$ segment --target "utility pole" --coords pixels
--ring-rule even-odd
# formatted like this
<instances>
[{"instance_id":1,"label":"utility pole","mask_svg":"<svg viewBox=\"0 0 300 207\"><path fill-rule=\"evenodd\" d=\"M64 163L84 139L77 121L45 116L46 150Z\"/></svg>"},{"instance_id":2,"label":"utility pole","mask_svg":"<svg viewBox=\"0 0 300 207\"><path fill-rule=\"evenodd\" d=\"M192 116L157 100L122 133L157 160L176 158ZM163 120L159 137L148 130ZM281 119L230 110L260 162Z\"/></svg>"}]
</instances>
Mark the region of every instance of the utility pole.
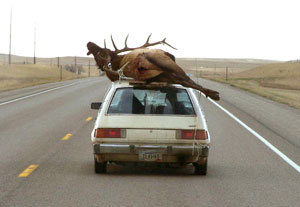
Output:
<instances>
[{"instance_id":1,"label":"utility pole","mask_svg":"<svg viewBox=\"0 0 300 207\"><path fill-rule=\"evenodd\" d=\"M11 40L12 26L12 10L11 8L10 17L10 34L9 49L9 64L11 64Z\"/></svg>"},{"instance_id":2,"label":"utility pole","mask_svg":"<svg viewBox=\"0 0 300 207\"><path fill-rule=\"evenodd\" d=\"M57 67L59 67L59 57L57 57Z\"/></svg>"},{"instance_id":3,"label":"utility pole","mask_svg":"<svg viewBox=\"0 0 300 207\"><path fill-rule=\"evenodd\" d=\"M77 69L77 61L76 56L74 58L74 64L75 70L77 70L77 74L79 75L79 69Z\"/></svg>"},{"instance_id":4,"label":"utility pole","mask_svg":"<svg viewBox=\"0 0 300 207\"><path fill-rule=\"evenodd\" d=\"M35 57L36 53L36 24L34 27L34 64L36 64L36 55Z\"/></svg>"}]
</instances>

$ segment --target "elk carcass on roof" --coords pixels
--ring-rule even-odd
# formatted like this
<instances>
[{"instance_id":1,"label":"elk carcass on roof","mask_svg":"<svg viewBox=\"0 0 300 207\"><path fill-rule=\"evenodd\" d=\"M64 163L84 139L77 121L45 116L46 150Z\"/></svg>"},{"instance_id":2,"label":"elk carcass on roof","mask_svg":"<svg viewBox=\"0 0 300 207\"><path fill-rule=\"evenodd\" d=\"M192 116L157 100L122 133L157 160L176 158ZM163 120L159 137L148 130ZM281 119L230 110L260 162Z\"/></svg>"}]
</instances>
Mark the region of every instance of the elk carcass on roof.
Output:
<instances>
[{"instance_id":1,"label":"elk carcass on roof","mask_svg":"<svg viewBox=\"0 0 300 207\"><path fill-rule=\"evenodd\" d=\"M125 48L118 50L111 36L111 38L115 51L106 48L106 44L104 40L105 47L103 49L94 43L90 42L86 45L89 51L87 55L93 54L95 60L100 69L106 72L106 74L111 81L115 81L119 79L119 74L117 71L121 68L122 72L125 76L134 78L136 80L151 82L166 82L172 84L180 84L186 87L193 88L200 91L209 97L215 100L219 100L219 92L205 88L197 84L192 80L189 77L175 62L175 57L171 54L160 49L150 49L146 47L162 44L165 44L175 49L165 41L166 38L161 41L150 43L149 44L150 34L145 44L136 48L128 48L127 43L128 35L125 40ZM118 55L121 53L131 51L124 55Z\"/></svg>"}]
</instances>

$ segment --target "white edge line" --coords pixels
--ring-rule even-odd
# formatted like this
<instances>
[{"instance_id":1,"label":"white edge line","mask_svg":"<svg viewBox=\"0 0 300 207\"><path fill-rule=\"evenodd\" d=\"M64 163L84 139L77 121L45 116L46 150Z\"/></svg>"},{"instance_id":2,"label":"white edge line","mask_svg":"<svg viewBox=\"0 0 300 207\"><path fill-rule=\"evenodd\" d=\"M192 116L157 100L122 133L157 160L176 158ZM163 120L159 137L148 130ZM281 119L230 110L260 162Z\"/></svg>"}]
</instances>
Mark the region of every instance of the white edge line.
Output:
<instances>
[{"instance_id":1,"label":"white edge line","mask_svg":"<svg viewBox=\"0 0 300 207\"><path fill-rule=\"evenodd\" d=\"M26 96L11 100L6 102L0 103L0 106L15 102L28 98L42 94L52 91L63 88L73 85L79 82L77 82L70 84L66 85L53 88L45 90L45 91L40 92L36 93Z\"/></svg>"},{"instance_id":2,"label":"white edge line","mask_svg":"<svg viewBox=\"0 0 300 207\"><path fill-rule=\"evenodd\" d=\"M220 105L211 99L209 97L208 100L215 104L218 107L242 126L246 129L252 134L256 137L268 147L279 156L286 162L291 166L299 173L300 173L300 166L298 165L288 157L280 151L269 142L263 137L248 126L239 119L232 114L227 110Z\"/></svg>"}]
</instances>

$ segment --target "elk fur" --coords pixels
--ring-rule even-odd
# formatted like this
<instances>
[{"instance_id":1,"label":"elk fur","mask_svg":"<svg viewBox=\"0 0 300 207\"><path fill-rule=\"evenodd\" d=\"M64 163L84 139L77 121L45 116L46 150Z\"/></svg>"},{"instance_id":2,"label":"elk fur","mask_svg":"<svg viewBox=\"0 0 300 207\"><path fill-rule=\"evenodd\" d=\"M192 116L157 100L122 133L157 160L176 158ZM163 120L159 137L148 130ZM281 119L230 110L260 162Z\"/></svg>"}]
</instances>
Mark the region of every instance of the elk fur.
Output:
<instances>
[{"instance_id":1,"label":"elk fur","mask_svg":"<svg viewBox=\"0 0 300 207\"><path fill-rule=\"evenodd\" d=\"M205 88L197 84L186 75L182 68L175 63L175 57L169 53L159 49L150 49L146 46L151 46L156 44L165 43L165 39L159 42L150 44L149 41L150 35L143 47L135 48L128 48L126 43L128 36L126 37L125 44L125 48L119 51L112 40L114 46L116 50L112 51L106 48L102 48L91 42L90 41L87 45L89 51L88 55L92 53L99 68L105 71L107 76L111 81L115 81L119 79L119 73L117 72L121 67L125 76L134 78L136 80L151 82L165 82L173 84L180 84L186 87L193 88L202 92L207 96L215 100L219 100L219 92ZM119 55L117 54L124 51L131 51L124 55ZM110 63L112 67L108 67Z\"/></svg>"}]
</instances>

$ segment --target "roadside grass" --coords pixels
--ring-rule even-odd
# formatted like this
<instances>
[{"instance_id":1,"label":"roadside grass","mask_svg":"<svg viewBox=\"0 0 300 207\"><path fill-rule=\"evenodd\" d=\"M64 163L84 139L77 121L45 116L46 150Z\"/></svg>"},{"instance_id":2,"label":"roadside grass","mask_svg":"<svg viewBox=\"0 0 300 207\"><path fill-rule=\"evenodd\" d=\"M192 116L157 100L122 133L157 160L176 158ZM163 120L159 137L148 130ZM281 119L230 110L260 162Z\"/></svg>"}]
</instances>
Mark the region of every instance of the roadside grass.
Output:
<instances>
[{"instance_id":1,"label":"roadside grass","mask_svg":"<svg viewBox=\"0 0 300 207\"><path fill-rule=\"evenodd\" d=\"M288 62L286 63L280 63L268 64L256 67L252 69L228 69L227 78L226 77L226 69L224 68L219 69L211 68L206 68L201 71L199 69L190 71L190 72L199 77L208 79L228 84L235 87L248 91L267 98L300 109L300 62Z\"/></svg>"},{"instance_id":2,"label":"roadside grass","mask_svg":"<svg viewBox=\"0 0 300 207\"><path fill-rule=\"evenodd\" d=\"M95 65L95 60L91 57L76 57L72 56L62 57L42 58L36 57L37 64L33 65L33 57L28 57L12 55L12 65L7 65L8 59L8 54L2 54L2 61L3 65L0 65L0 92L3 91L27 87L40 84L60 81L60 71L57 65L59 60L60 65L74 65L76 59L76 63L83 66L84 71L79 75L67 71L63 69L63 76L62 80L87 77L88 75L88 65L90 65L90 76L99 76L99 71ZM176 61L184 68L190 68L195 65L202 65L206 67L211 67L216 66L221 68L227 65L231 67L252 68L256 66L277 61L247 59L223 59L179 58Z\"/></svg>"},{"instance_id":3,"label":"roadside grass","mask_svg":"<svg viewBox=\"0 0 300 207\"><path fill-rule=\"evenodd\" d=\"M61 81L60 76L60 69L56 66L45 65L39 64L33 65L35 64L13 64L11 65L0 65L0 92L14 89L27 87L46 83L55 82ZM62 69L62 80L67 80L79 78L83 78L88 76L88 67L83 67L84 71L79 75L70 72ZM98 76L98 69L95 67L91 67L90 76Z\"/></svg>"},{"instance_id":4,"label":"roadside grass","mask_svg":"<svg viewBox=\"0 0 300 207\"><path fill-rule=\"evenodd\" d=\"M300 109L300 62L277 63L279 62L269 64L265 61L233 60L227 61L226 59L222 60L213 60L209 61L200 59L179 59L179 63L187 72L199 77L208 79L232 85L232 86L243 89L262 96L278 102L287 104L293 107ZM60 70L57 66L41 63L39 64L22 64L0 65L0 92L20 88L47 83L60 81ZM83 66L84 71L79 75L62 69L62 80L67 80L88 77L88 66ZM90 76L99 76L99 71L96 66L90 66ZM226 66L231 64L232 67L228 67L226 79ZM82 61L86 61L84 58Z\"/></svg>"}]
</instances>

